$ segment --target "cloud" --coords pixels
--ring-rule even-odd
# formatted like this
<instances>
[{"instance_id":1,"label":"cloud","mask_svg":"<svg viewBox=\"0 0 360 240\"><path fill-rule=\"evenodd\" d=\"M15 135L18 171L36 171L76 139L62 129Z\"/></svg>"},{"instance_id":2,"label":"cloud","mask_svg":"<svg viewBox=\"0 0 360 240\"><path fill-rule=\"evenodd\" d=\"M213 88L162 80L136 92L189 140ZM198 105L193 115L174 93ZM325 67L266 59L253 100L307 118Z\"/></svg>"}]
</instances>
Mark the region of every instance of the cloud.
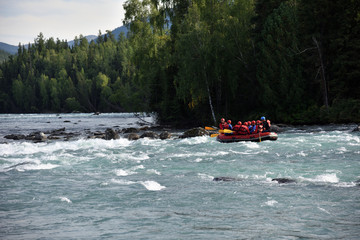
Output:
<instances>
[{"instance_id":1,"label":"cloud","mask_svg":"<svg viewBox=\"0 0 360 240\"><path fill-rule=\"evenodd\" d=\"M125 0L54 0L50 1L40 0L18 0L12 1L4 0L0 0L0 41L16 45L20 42L26 44L33 41L41 31L46 38L54 37L55 38L71 40L76 36L83 35L97 35L100 29L103 33L107 30L112 30L122 25L122 21L124 16L124 11L122 6Z\"/></svg>"}]
</instances>

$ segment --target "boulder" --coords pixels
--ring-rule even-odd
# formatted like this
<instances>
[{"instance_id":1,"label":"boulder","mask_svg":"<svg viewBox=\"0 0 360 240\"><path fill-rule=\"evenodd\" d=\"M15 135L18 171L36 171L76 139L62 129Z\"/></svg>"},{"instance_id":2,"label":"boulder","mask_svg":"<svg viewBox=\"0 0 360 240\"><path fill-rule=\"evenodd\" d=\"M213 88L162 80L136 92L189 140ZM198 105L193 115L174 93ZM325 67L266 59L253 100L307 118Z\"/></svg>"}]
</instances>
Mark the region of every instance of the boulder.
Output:
<instances>
[{"instance_id":1,"label":"boulder","mask_svg":"<svg viewBox=\"0 0 360 240\"><path fill-rule=\"evenodd\" d=\"M147 131L151 128L148 126L143 126L145 127L141 127L140 130L141 131Z\"/></svg>"},{"instance_id":2,"label":"boulder","mask_svg":"<svg viewBox=\"0 0 360 240\"><path fill-rule=\"evenodd\" d=\"M123 128L123 133L138 133L139 131L139 129L135 128L125 128L124 130Z\"/></svg>"},{"instance_id":3,"label":"boulder","mask_svg":"<svg viewBox=\"0 0 360 240\"><path fill-rule=\"evenodd\" d=\"M143 133L140 137L140 138L144 138L146 137L152 139L158 139L159 137L160 136L156 133L151 131L147 131Z\"/></svg>"},{"instance_id":4,"label":"boulder","mask_svg":"<svg viewBox=\"0 0 360 240\"><path fill-rule=\"evenodd\" d=\"M25 139L25 135L19 134L12 134L4 136L4 138L9 139L16 140L20 140Z\"/></svg>"},{"instance_id":5,"label":"boulder","mask_svg":"<svg viewBox=\"0 0 360 240\"><path fill-rule=\"evenodd\" d=\"M273 125L273 123L270 127L270 131L272 132L276 132L279 133L277 132L282 132L282 130L280 126L276 125Z\"/></svg>"},{"instance_id":6,"label":"boulder","mask_svg":"<svg viewBox=\"0 0 360 240\"><path fill-rule=\"evenodd\" d=\"M113 130L114 129L108 128L107 128L105 132L105 140L118 139L120 138L118 133Z\"/></svg>"},{"instance_id":7,"label":"boulder","mask_svg":"<svg viewBox=\"0 0 360 240\"><path fill-rule=\"evenodd\" d=\"M199 128L194 128L186 131L178 138L185 138L196 137L200 136L209 135L209 134L204 128L198 127Z\"/></svg>"},{"instance_id":8,"label":"boulder","mask_svg":"<svg viewBox=\"0 0 360 240\"><path fill-rule=\"evenodd\" d=\"M125 137L129 140L137 140L141 137L137 134L135 133L131 133L129 134Z\"/></svg>"},{"instance_id":9,"label":"boulder","mask_svg":"<svg viewBox=\"0 0 360 240\"><path fill-rule=\"evenodd\" d=\"M239 178L229 177L216 177L212 180L215 181L241 181L243 180Z\"/></svg>"},{"instance_id":10,"label":"boulder","mask_svg":"<svg viewBox=\"0 0 360 240\"><path fill-rule=\"evenodd\" d=\"M360 125L358 126L355 128L354 128L352 132L359 132L360 130Z\"/></svg>"},{"instance_id":11,"label":"boulder","mask_svg":"<svg viewBox=\"0 0 360 240\"><path fill-rule=\"evenodd\" d=\"M26 136L25 138L26 140L30 140L34 141L39 142L43 141L47 139L47 136L42 132L36 132L32 133Z\"/></svg>"},{"instance_id":12,"label":"boulder","mask_svg":"<svg viewBox=\"0 0 360 240\"><path fill-rule=\"evenodd\" d=\"M160 134L160 139L163 140L171 138L171 133L167 132L169 131L165 131Z\"/></svg>"},{"instance_id":13,"label":"boulder","mask_svg":"<svg viewBox=\"0 0 360 240\"><path fill-rule=\"evenodd\" d=\"M296 180L287 178L275 178L271 180L273 181L277 181L279 184L284 183L292 183L296 182Z\"/></svg>"}]
</instances>

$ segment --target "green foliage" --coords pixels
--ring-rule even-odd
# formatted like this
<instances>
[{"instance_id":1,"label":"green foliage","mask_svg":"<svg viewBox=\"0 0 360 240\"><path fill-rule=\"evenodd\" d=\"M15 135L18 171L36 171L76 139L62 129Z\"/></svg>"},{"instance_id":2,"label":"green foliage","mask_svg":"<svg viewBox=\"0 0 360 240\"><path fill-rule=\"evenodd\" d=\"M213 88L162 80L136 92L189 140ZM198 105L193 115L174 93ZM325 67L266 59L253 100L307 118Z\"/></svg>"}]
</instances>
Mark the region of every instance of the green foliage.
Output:
<instances>
[{"instance_id":1,"label":"green foliage","mask_svg":"<svg viewBox=\"0 0 360 240\"><path fill-rule=\"evenodd\" d=\"M10 53L3 51L5 50L0 50L0 63L1 63L8 59L11 54Z\"/></svg>"},{"instance_id":2,"label":"green foliage","mask_svg":"<svg viewBox=\"0 0 360 240\"><path fill-rule=\"evenodd\" d=\"M297 35L298 25L295 2L288 1L280 4L279 8L275 9L268 17L264 25L258 45L259 47L259 53L257 57L257 78L262 89L262 94L260 100L264 109L274 109L273 114L273 119L283 119L287 122L292 121L292 115L297 113L303 109L305 85L301 73L301 63L296 51L299 47L299 41Z\"/></svg>"},{"instance_id":3,"label":"green foliage","mask_svg":"<svg viewBox=\"0 0 360 240\"><path fill-rule=\"evenodd\" d=\"M217 118L223 117L244 120L264 115L276 122L301 123L318 123L359 121L360 97L360 76L358 56L360 44L360 6L359 1L293 0L226 0L222 1L206 0L183 1L179 0L127 0L124 5L126 11L124 22L129 28L128 36L113 36L109 30L104 36L99 30L97 41L88 42L84 36L75 37L75 44L71 49L66 42L51 38L45 39L42 33L37 36L33 45L19 46L17 55L10 56L0 64L0 112L135 111L157 112L162 122L198 125L212 122L212 111Z\"/></svg>"}]
</instances>

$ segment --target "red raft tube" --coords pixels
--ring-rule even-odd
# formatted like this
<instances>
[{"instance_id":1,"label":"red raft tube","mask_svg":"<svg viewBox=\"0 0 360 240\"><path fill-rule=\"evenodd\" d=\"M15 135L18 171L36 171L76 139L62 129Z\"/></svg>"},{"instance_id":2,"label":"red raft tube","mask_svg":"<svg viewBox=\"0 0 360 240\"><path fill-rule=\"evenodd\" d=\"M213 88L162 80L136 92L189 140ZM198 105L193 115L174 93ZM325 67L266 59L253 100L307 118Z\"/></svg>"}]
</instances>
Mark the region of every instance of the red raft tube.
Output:
<instances>
[{"instance_id":1,"label":"red raft tube","mask_svg":"<svg viewBox=\"0 0 360 240\"><path fill-rule=\"evenodd\" d=\"M259 142L267 140L271 140L273 141L277 140L278 136L277 133L273 132L259 132L261 133L247 134L235 134L221 133L217 136L217 140L220 142L225 143L235 142L246 141Z\"/></svg>"}]
</instances>

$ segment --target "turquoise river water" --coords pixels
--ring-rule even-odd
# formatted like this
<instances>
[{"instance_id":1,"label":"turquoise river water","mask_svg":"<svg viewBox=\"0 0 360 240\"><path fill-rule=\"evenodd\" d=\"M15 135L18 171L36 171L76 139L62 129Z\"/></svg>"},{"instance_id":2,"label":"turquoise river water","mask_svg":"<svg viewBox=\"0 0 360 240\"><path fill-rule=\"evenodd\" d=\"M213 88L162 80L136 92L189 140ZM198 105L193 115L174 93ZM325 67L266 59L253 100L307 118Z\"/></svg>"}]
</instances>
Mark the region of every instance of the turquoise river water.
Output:
<instances>
[{"instance_id":1,"label":"turquoise river water","mask_svg":"<svg viewBox=\"0 0 360 240\"><path fill-rule=\"evenodd\" d=\"M360 239L360 134L352 131L356 125L309 126L289 128L280 134L277 141L227 143L218 143L215 138L201 137L183 139L153 140L145 138L133 142L123 138L116 140L87 139L82 137L69 141L50 141L39 143L24 141L8 141L2 137L10 133L27 133L38 130L56 129L62 127L72 131L101 130L111 127L121 128L138 125L131 114L103 114L96 116L88 114L2 115L0 117L0 239ZM235 177L238 181L216 182L213 177ZM279 184L272 178L289 178L296 182Z\"/></svg>"}]
</instances>

